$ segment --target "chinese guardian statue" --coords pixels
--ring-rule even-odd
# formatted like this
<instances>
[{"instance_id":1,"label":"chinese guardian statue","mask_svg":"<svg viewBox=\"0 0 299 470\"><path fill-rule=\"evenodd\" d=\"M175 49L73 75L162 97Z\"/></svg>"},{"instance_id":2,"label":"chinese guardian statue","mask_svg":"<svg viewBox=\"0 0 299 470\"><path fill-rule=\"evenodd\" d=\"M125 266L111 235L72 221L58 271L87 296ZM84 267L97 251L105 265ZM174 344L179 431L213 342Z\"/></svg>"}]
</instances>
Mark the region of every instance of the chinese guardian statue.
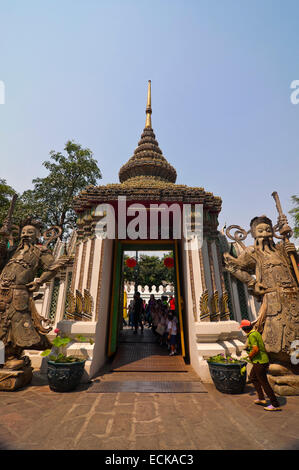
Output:
<instances>
[{"instance_id":1,"label":"chinese guardian statue","mask_svg":"<svg viewBox=\"0 0 299 470\"><path fill-rule=\"evenodd\" d=\"M299 394L298 360L294 354L294 348L299 342L299 289L295 271L290 256L298 262L294 244L288 241L274 242L274 231L271 220L265 216L253 218L250 224L250 231L255 243L251 246L243 246L243 252L236 258L226 253L224 257L226 269L234 276L246 284L249 290L261 303L260 312L255 327L262 335L265 346L270 358L270 373L274 376L273 380L277 385L276 390L279 394ZM289 391L289 393L279 393Z\"/></svg>"},{"instance_id":2,"label":"chinese guardian statue","mask_svg":"<svg viewBox=\"0 0 299 470\"><path fill-rule=\"evenodd\" d=\"M31 219L25 222L21 228L18 246L9 246L7 239L8 234L2 226L0 244L0 339L5 345L5 363L0 372L0 390L5 388L5 379L18 377L17 371L21 372L18 376L24 376L20 382L22 386L32 378L29 358L23 355L24 349L43 350L52 347L46 335L52 329L48 327L48 320L40 316L35 307L33 293L38 290L41 285L54 277L65 260L55 261L50 250L39 242L40 235L40 226L38 222Z\"/></svg>"}]
</instances>

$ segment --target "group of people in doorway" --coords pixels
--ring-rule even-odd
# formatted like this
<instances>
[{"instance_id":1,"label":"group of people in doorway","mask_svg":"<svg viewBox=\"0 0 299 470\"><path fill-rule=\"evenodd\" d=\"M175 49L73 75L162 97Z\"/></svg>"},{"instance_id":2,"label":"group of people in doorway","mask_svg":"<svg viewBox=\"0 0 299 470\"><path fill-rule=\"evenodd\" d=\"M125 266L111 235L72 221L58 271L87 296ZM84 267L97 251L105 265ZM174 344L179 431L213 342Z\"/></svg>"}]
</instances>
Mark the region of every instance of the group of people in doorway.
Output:
<instances>
[{"instance_id":1,"label":"group of people in doorway","mask_svg":"<svg viewBox=\"0 0 299 470\"><path fill-rule=\"evenodd\" d=\"M131 301L128 309L129 325L134 330L134 334L137 334L140 326L141 335L145 327L151 328L154 335L156 335L160 345L168 347L170 356L174 356L178 350L178 322L176 314L175 298L172 295L168 300L168 296L163 296L159 299L155 298L154 294L151 294L148 304L143 300L139 292L136 292L134 296L134 300Z\"/></svg>"}]
</instances>

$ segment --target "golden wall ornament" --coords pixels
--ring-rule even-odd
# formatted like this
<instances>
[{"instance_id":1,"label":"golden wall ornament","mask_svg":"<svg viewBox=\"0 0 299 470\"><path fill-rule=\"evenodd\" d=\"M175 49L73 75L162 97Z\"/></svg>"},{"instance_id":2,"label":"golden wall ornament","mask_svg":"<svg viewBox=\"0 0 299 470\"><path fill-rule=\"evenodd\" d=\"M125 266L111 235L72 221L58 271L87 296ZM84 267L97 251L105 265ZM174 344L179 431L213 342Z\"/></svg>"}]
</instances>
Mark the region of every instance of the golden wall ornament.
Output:
<instances>
[{"instance_id":1,"label":"golden wall ornament","mask_svg":"<svg viewBox=\"0 0 299 470\"><path fill-rule=\"evenodd\" d=\"M84 289L84 296L83 311L86 316L91 319L92 315L93 299L90 293L87 289Z\"/></svg>"},{"instance_id":2,"label":"golden wall ornament","mask_svg":"<svg viewBox=\"0 0 299 470\"><path fill-rule=\"evenodd\" d=\"M79 321L86 320L92 320L92 315L93 299L89 291L86 288L84 291L84 297L78 289L75 296L71 290L67 291L67 301L66 316L68 320L75 320Z\"/></svg>"},{"instance_id":3,"label":"golden wall ornament","mask_svg":"<svg viewBox=\"0 0 299 470\"><path fill-rule=\"evenodd\" d=\"M230 313L228 303L229 297L227 291L223 291L221 296L219 305L220 309L220 319L223 320L229 320L230 318Z\"/></svg>"},{"instance_id":4,"label":"golden wall ornament","mask_svg":"<svg viewBox=\"0 0 299 470\"><path fill-rule=\"evenodd\" d=\"M68 290L66 295L67 301L66 313L67 319L71 319L75 315L76 311L76 299L72 291L70 290Z\"/></svg>"},{"instance_id":5,"label":"golden wall ornament","mask_svg":"<svg viewBox=\"0 0 299 470\"><path fill-rule=\"evenodd\" d=\"M214 321L218 321L220 320L219 301L219 294L217 290L215 290L211 298L211 320Z\"/></svg>"},{"instance_id":6,"label":"golden wall ornament","mask_svg":"<svg viewBox=\"0 0 299 470\"><path fill-rule=\"evenodd\" d=\"M199 303L200 311L200 320L203 321L209 321L210 319L209 297L208 291L209 290L206 290L201 294Z\"/></svg>"}]
</instances>

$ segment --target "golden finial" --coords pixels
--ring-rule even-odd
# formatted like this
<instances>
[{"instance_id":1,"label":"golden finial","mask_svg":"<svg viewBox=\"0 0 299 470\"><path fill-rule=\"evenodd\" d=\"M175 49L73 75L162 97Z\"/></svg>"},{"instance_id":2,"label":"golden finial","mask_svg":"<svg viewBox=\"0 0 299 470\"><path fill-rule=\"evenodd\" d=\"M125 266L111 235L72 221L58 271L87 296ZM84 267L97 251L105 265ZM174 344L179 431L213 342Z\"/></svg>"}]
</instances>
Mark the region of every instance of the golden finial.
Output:
<instances>
[{"instance_id":1,"label":"golden finial","mask_svg":"<svg viewBox=\"0 0 299 470\"><path fill-rule=\"evenodd\" d=\"M146 117L146 121L145 128L150 128L152 127L151 118L152 111L151 106L151 80L149 80L148 83L148 91L147 98Z\"/></svg>"}]
</instances>

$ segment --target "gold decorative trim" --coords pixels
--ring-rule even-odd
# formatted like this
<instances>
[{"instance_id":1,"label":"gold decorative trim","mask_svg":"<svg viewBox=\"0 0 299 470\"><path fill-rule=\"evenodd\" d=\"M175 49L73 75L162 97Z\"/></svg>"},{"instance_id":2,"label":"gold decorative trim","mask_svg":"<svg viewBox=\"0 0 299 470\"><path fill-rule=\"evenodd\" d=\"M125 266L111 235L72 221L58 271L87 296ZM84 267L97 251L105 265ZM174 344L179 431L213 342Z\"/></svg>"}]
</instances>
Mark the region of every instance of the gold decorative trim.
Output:
<instances>
[{"instance_id":1,"label":"gold decorative trim","mask_svg":"<svg viewBox=\"0 0 299 470\"><path fill-rule=\"evenodd\" d=\"M87 321L92 319L92 304L93 302L92 297L89 292L85 288L83 297L82 293L78 290L76 290L76 296L70 291L67 292L67 300L68 306L66 310L66 316L68 320L72 320Z\"/></svg>"},{"instance_id":2,"label":"gold decorative trim","mask_svg":"<svg viewBox=\"0 0 299 470\"><path fill-rule=\"evenodd\" d=\"M207 288L201 295L199 303L200 311L200 320L203 321L210 321L210 315L209 300L209 296Z\"/></svg>"},{"instance_id":3,"label":"gold decorative trim","mask_svg":"<svg viewBox=\"0 0 299 470\"><path fill-rule=\"evenodd\" d=\"M211 298L211 321L218 321L220 320L219 301L219 294L217 290L215 290Z\"/></svg>"},{"instance_id":4,"label":"gold decorative trim","mask_svg":"<svg viewBox=\"0 0 299 470\"><path fill-rule=\"evenodd\" d=\"M149 80L148 83L148 91L147 98L146 115L146 119L145 128L150 128L152 127L151 118L152 111L151 106L151 80Z\"/></svg>"},{"instance_id":5,"label":"gold decorative trim","mask_svg":"<svg viewBox=\"0 0 299 470\"><path fill-rule=\"evenodd\" d=\"M229 297L227 291L224 290L220 299L220 320L224 321L229 320L230 320L230 314L228 305L228 301Z\"/></svg>"}]
</instances>

